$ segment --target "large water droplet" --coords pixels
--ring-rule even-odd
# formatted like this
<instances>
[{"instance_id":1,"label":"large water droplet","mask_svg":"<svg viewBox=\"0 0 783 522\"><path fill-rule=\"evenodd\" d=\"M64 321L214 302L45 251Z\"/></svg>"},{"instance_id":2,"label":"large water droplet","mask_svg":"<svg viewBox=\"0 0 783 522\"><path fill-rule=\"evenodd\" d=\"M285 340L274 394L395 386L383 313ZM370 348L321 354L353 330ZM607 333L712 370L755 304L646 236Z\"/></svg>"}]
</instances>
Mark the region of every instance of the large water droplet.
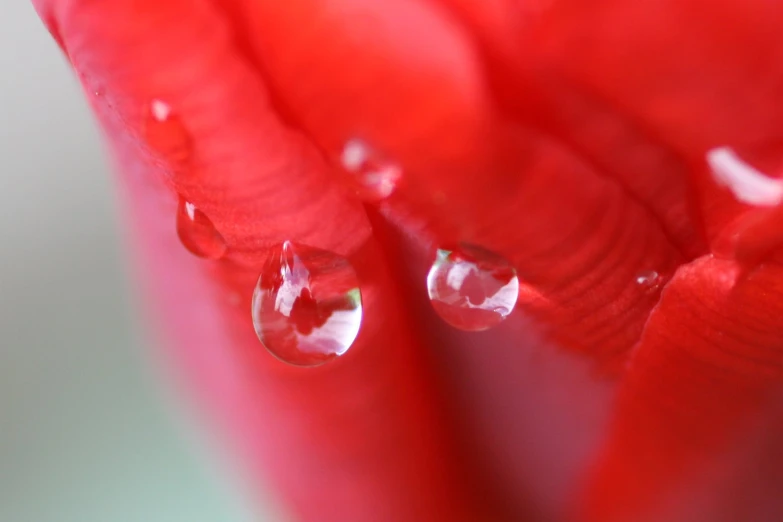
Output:
<instances>
[{"instance_id":1,"label":"large water droplet","mask_svg":"<svg viewBox=\"0 0 783 522\"><path fill-rule=\"evenodd\" d=\"M190 159L192 152L192 140L185 126L169 104L156 98L150 103L145 122L145 138L149 146L163 159L175 165L185 163Z\"/></svg>"},{"instance_id":2,"label":"large water droplet","mask_svg":"<svg viewBox=\"0 0 783 522\"><path fill-rule=\"evenodd\" d=\"M392 194L402 176L402 171L399 165L387 160L361 140L351 139L344 145L341 156L341 162L344 169L349 175L355 190L362 199L373 201L384 199Z\"/></svg>"},{"instance_id":3,"label":"large water droplet","mask_svg":"<svg viewBox=\"0 0 783 522\"><path fill-rule=\"evenodd\" d=\"M260 341L278 359L296 366L317 366L345 353L357 337L362 322L362 300L357 276L353 268L345 258L330 252L286 241L274 251L262 271L253 295L252 312L254 327Z\"/></svg>"},{"instance_id":4,"label":"large water droplet","mask_svg":"<svg viewBox=\"0 0 783 522\"><path fill-rule=\"evenodd\" d=\"M517 301L519 292L519 281L515 270L505 258L478 246L463 244L452 250L439 249L427 277L428 294L434 309L447 323L462 330L471 331L481 331L497 325L511 313Z\"/></svg>"},{"instance_id":5,"label":"large water droplet","mask_svg":"<svg viewBox=\"0 0 783 522\"><path fill-rule=\"evenodd\" d=\"M223 237L217 230L209 218L191 203L180 197L179 199L176 220L177 233L184 247L195 255L206 259L218 259L225 254L227 247Z\"/></svg>"}]
</instances>

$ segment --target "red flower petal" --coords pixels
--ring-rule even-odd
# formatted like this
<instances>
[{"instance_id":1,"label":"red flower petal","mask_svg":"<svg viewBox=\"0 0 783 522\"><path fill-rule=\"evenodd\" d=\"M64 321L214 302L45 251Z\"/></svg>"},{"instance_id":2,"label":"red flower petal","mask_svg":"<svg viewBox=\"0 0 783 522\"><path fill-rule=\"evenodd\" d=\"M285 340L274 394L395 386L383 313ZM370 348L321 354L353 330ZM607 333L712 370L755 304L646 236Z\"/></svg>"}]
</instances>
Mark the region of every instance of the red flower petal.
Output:
<instances>
[{"instance_id":1,"label":"red flower petal","mask_svg":"<svg viewBox=\"0 0 783 522\"><path fill-rule=\"evenodd\" d=\"M536 118L607 166L607 171L656 215L670 236L689 257L705 250L694 222L697 199L688 197L687 174L696 182L700 215L714 249L744 262L743 271L752 270L781 244L780 209L752 209L738 204L705 173L704 153L711 147L731 144L763 165L772 166L769 175L780 176L780 121L783 79L779 34L783 12L768 2L720 2L707 8L699 1L651 3L561 1L542 3L491 2L494 11L480 10L484 17L476 16L476 5L460 0L444 0L476 33L486 52L500 102L522 120ZM694 339L705 327L688 305L711 298L704 288L693 284L679 295L684 302L676 310L670 299L670 321L664 324L654 318L665 311L663 303L653 314L624 390L613 435L606 445L604 463L588 498L588 520L674 520L652 508L677 490L691 510L684 520L696 520L695 488L716 486L704 476L728 466L726 454L748 440L742 432L751 418L762 415L764 398L780 389L780 382L761 383L758 396L750 392L740 363L724 359L720 373L709 362L720 355L721 346L710 346L702 339ZM728 325L711 320L707 331L717 335L726 328L741 333L748 342L774 342L750 326L766 314L762 303L780 303L780 295L765 294ZM682 421L673 409L692 411L693 417ZM726 411L717 411L723 399L727 397ZM770 371L781 361L769 359ZM690 466L692 475L680 476ZM687 309L687 317L676 316Z\"/></svg>"},{"instance_id":2,"label":"red flower petal","mask_svg":"<svg viewBox=\"0 0 783 522\"><path fill-rule=\"evenodd\" d=\"M124 165L139 237L153 263L146 266L163 298L159 312L199 394L232 428L254 472L271 468L282 494L309 520L474 520L467 485L452 463L463 455L442 445L448 429L435 398L435 380L400 300L409 299L392 280L362 210L333 180L321 153L336 159L346 141L359 137L405 169L397 192L383 207L384 214L424 242L471 241L509 257L527 284L520 303L560 344L608 360L642 340L623 385L615 421L580 516L590 521L644 521L679 486L705 486L710 469L730 469L726 455L736 442L748 441L781 382L780 273L774 265L751 271L781 239L776 211L758 212L736 204L715 186L703 169L706 150L726 145L749 148L779 144L781 80L780 9L768 1L721 2L707 10L699 0L640 3L568 0L540 3L402 0L174 1L160 6L149 1L38 0L39 7L91 91L103 93L94 103ZM349 359L306 373L281 366L260 350L243 309L269 245L288 238L349 255L360 273L367 311L364 328ZM183 256L173 233L174 200L161 181L203 212L230 246L227 258L208 266ZM469 369L458 389L490 390L472 402L472 418L507 419L516 406L486 404L513 395L517 386L492 380L501 369L463 353ZM511 363L520 363L520 344L531 337L518 313L488 342ZM658 305L658 287L639 287L636 276L655 270L665 284L679 266L706 253L705 239L747 265L702 258L678 270ZM177 120L153 133L146 126L154 99L171 105ZM447 344L471 344L474 339L452 333ZM692 521L674 506L665 517ZM238 310L227 297L232 291L244 296ZM580 437L577 461L586 453Z\"/></svg>"},{"instance_id":3,"label":"red flower petal","mask_svg":"<svg viewBox=\"0 0 783 522\"><path fill-rule=\"evenodd\" d=\"M550 15L557 16L569 7L567 2L521 3L510 0L494 0L479 4L466 0L433 0L445 5L471 29L483 52L488 74L495 98L508 115L522 122L539 127L555 136L599 169L601 174L614 181L631 201L643 207L660 226L673 244L688 258L703 254L706 248L693 219L693 210L689 205L685 163L665 147L662 140L625 111L611 98L570 73L569 54L552 53L550 49L569 41L571 34L554 32L548 27ZM599 40L606 30L600 24L579 31L591 30Z\"/></svg>"},{"instance_id":4,"label":"red flower petal","mask_svg":"<svg viewBox=\"0 0 783 522\"><path fill-rule=\"evenodd\" d=\"M521 303L527 311L549 327L552 336L565 345L602 357L615 356L634 344L655 298L655 293L640 292L635 282L637 272L653 269L668 277L683 259L654 217L589 163L540 130L509 121L499 113L484 78L481 61L466 32L442 11L425 3L409 0L394 2L343 0L326 4L312 0L292 0L283 5L270 1L242 2L241 19L258 61L264 64L275 89L286 106L325 150L336 155L344 142L358 135L404 166L405 177L387 210L390 217L407 225L419 223L435 242L467 241L479 244L509 257L527 283L546 298Z\"/></svg>"},{"instance_id":5,"label":"red flower petal","mask_svg":"<svg viewBox=\"0 0 783 522\"><path fill-rule=\"evenodd\" d=\"M207 1L38 1L44 19L56 20L72 61L89 91L102 93L93 103L123 168L124 185L138 243L146 257L141 266L159 301L153 308L157 321L171 340L173 358L185 371L189 387L230 430L246 468L256 476L272 476L275 488L302 520L475 520L477 507L458 454L452 450L425 354L402 315L397 294L375 243L368 239L369 230L362 207L330 180L330 169L305 137L281 123L271 104L259 71L244 59L224 15ZM267 354L257 340L248 316L249 298L269 244L288 238L348 255L358 271L366 311L361 332L348 358L322 368L304 370L287 367ZM175 235L176 193L193 203L210 219L230 247L226 257L210 265L187 254ZM178 121L153 140L151 152L145 128L153 99L169 105ZM239 295L240 307L232 302L232 294Z\"/></svg>"},{"instance_id":6,"label":"red flower petal","mask_svg":"<svg viewBox=\"0 0 783 522\"><path fill-rule=\"evenodd\" d=\"M714 147L728 146L754 155L763 150L766 165L779 164L781 153L780 113L783 106L783 50L778 37L783 20L783 13L778 6L764 0L744 2L719 2L706 9L700 0L669 0L653 3L632 3L608 0L586 4L571 0L560 0L528 16L515 12L523 28L517 45L526 66L588 91L620 110L646 134L671 149L668 173L662 174L671 190L679 191L678 201L663 197L652 207L678 209L689 200L681 187L689 172L696 181L704 225L711 239L737 215L737 209L725 195L715 191L712 179L705 185L699 176L705 164L705 152ZM770 175L780 176L778 169Z\"/></svg>"},{"instance_id":7,"label":"red flower petal","mask_svg":"<svg viewBox=\"0 0 783 522\"><path fill-rule=\"evenodd\" d=\"M585 498L586 506L582 519L596 521L694 520L694 514L684 510L692 507L696 488L710 487L711 478L727 471L737 448L743 448L757 435L760 423L779 403L783 374L783 321L783 268L769 264L743 277L741 268L732 262L703 258L680 269L662 294L661 301L651 315L622 385L613 428L598 466L594 481Z\"/></svg>"},{"instance_id":8,"label":"red flower petal","mask_svg":"<svg viewBox=\"0 0 783 522\"><path fill-rule=\"evenodd\" d=\"M522 32L523 49L536 63L557 68L567 78L595 91L644 123L645 127L688 158L719 145L758 145L775 136L780 136L780 113L773 109L781 106L783 85L783 50L778 35L783 21L783 11L776 3L763 0L712 2L708 8L699 0L666 0L655 2L626 2L619 0L602 0L588 4L575 0L559 0L550 4L536 17L530 17L530 31Z\"/></svg>"},{"instance_id":9,"label":"red flower petal","mask_svg":"<svg viewBox=\"0 0 783 522\"><path fill-rule=\"evenodd\" d=\"M183 158L177 156L175 165L163 164L171 188L207 215L234 249L235 260L244 263L257 261L252 252L286 237L346 253L354 249L369 237L369 228L360 205L348 199L330 179L330 170L314 147L298 133L284 126L275 114L261 76L239 56L228 24L208 2L198 2L182 13L182 5L167 3L164 7L115 1L100 6L90 2L42 2L53 10L71 58L88 91L105 93L94 100L97 110L106 117L121 119L126 135L142 148L152 146L155 152L171 153L171 144L160 143L166 136L151 136L147 128L151 104L160 99L173 110L184 131L167 130L177 135L186 131L193 146L189 164L182 165Z\"/></svg>"}]
</instances>

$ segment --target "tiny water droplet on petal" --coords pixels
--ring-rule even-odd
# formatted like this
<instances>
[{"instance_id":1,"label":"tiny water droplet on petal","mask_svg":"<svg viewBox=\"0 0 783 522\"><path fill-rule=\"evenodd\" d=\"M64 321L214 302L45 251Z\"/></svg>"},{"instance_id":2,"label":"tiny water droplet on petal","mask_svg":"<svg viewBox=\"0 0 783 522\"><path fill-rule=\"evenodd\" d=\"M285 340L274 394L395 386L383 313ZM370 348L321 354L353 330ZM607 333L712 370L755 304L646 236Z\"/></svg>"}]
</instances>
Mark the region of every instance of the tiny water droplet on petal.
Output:
<instances>
[{"instance_id":1,"label":"tiny water droplet on petal","mask_svg":"<svg viewBox=\"0 0 783 522\"><path fill-rule=\"evenodd\" d=\"M144 128L145 139L150 148L165 161L175 165L180 165L189 161L192 154L192 140L190 135L181 120L167 102L156 99L150 102L145 119Z\"/></svg>"},{"instance_id":2,"label":"tiny water droplet on petal","mask_svg":"<svg viewBox=\"0 0 783 522\"><path fill-rule=\"evenodd\" d=\"M359 139L352 139L345 143L341 156L341 161L343 168L349 175L349 179L360 198L370 201L377 201L386 198L392 194L402 176L402 171L400 166L384 158L376 151Z\"/></svg>"},{"instance_id":3,"label":"tiny water droplet on petal","mask_svg":"<svg viewBox=\"0 0 783 522\"><path fill-rule=\"evenodd\" d=\"M224 239L207 216L191 203L180 197L179 199L176 220L176 226L178 237L187 250L199 257L210 259L219 259L225 254L227 247Z\"/></svg>"},{"instance_id":4,"label":"tiny water droplet on petal","mask_svg":"<svg viewBox=\"0 0 783 522\"><path fill-rule=\"evenodd\" d=\"M475 245L461 244L457 249L439 249L427 277L427 288L429 297L434 309L445 322L459 329L469 331L481 331L495 326L501 322L514 310L519 294L519 281L516 271L506 259L495 253Z\"/></svg>"},{"instance_id":5,"label":"tiny water droplet on petal","mask_svg":"<svg viewBox=\"0 0 783 522\"><path fill-rule=\"evenodd\" d=\"M648 290L655 290L659 288L662 282L662 278L659 273L653 270L646 270L637 274L635 280L638 285Z\"/></svg>"},{"instance_id":6,"label":"tiny water droplet on petal","mask_svg":"<svg viewBox=\"0 0 783 522\"><path fill-rule=\"evenodd\" d=\"M346 353L356 339L361 326L363 310L358 278L353 268L345 258L331 252L286 241L274 249L263 269L253 294L252 305L252 316L255 330L259 339L269 352L282 361L297 366L317 366Z\"/></svg>"}]
</instances>

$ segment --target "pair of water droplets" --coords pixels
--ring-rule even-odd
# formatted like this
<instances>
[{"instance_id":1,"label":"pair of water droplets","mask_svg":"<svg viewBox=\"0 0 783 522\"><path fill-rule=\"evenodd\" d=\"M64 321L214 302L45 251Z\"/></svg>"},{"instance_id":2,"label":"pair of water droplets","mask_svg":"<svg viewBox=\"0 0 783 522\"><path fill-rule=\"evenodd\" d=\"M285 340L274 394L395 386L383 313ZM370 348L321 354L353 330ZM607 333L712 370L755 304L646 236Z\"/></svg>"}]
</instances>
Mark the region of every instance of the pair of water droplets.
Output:
<instances>
[{"instance_id":1,"label":"pair of water droplets","mask_svg":"<svg viewBox=\"0 0 783 522\"><path fill-rule=\"evenodd\" d=\"M358 276L348 260L334 253L286 241L272 250L262 270L252 296L252 319L257 336L270 353L284 362L299 366L317 366L344 354L357 339L363 318L363 305ZM453 250L439 250L427 276L427 291L434 310L450 325L466 331L481 331L497 325L513 311L518 297L519 281L514 268L503 258L477 246L463 245ZM201 244L193 235L188 235L186 246L195 254L212 248ZM200 223L197 235L211 244L214 235L205 231Z\"/></svg>"},{"instance_id":2,"label":"pair of water droplets","mask_svg":"<svg viewBox=\"0 0 783 522\"><path fill-rule=\"evenodd\" d=\"M346 353L359 334L363 314L361 291L356 273L348 260L334 253L286 241L274 249L262 270L252 297L252 315L254 327L260 341L273 355L290 364L301 366L315 366ZM520 284L516 271L505 258L479 246L463 244L451 249L438 249L426 279L427 293L435 312L448 324L465 331L482 331L496 326L511 314L517 302ZM350 140L344 147L340 158L344 171L352 177L356 191L365 200L379 200L391 195L403 174L399 166L383 158L360 140ZM226 242L207 216L192 203L180 197L176 219L177 233L184 247L197 256L208 259L220 259L227 250ZM190 138L183 125L165 102L153 101L149 112L146 137L152 147L175 163L185 162L190 154ZM655 271L646 271L637 276L637 284L647 287L657 286L660 278Z\"/></svg>"},{"instance_id":3,"label":"pair of water droplets","mask_svg":"<svg viewBox=\"0 0 783 522\"><path fill-rule=\"evenodd\" d=\"M363 313L361 292L357 275L348 260L333 253L287 241L275 250L263 269L253 294L252 314L255 330L263 345L274 355L285 362L302 366L316 366L345 353L355 341L360 329ZM496 325L512 312L517 300L519 283L515 270L502 258L478 247L463 246L455 251L439 250L427 278L428 294L435 310L447 323L464 330L483 330Z\"/></svg>"}]
</instances>

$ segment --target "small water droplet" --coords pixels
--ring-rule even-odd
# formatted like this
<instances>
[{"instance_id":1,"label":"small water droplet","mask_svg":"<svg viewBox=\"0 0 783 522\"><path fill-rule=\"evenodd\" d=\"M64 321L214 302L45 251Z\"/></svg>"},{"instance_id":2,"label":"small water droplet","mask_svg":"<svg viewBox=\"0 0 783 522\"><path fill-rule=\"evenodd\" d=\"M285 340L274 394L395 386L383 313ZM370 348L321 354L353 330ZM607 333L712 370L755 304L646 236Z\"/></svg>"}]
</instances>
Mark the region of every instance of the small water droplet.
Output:
<instances>
[{"instance_id":1,"label":"small water droplet","mask_svg":"<svg viewBox=\"0 0 783 522\"><path fill-rule=\"evenodd\" d=\"M358 334L362 319L362 302L358 279L354 269L345 258L330 252L286 241L273 251L260 276L253 295L252 306L253 323L259 339L269 352L282 361L297 366L317 366L345 353L352 345Z\"/></svg>"},{"instance_id":2,"label":"small water droplet","mask_svg":"<svg viewBox=\"0 0 783 522\"><path fill-rule=\"evenodd\" d=\"M392 195L402 175L402 170L398 165L385 159L376 151L359 139L351 139L344 145L341 156L341 162L344 169L349 175L355 190L360 198L372 201L377 201Z\"/></svg>"},{"instance_id":3,"label":"small water droplet","mask_svg":"<svg viewBox=\"0 0 783 522\"><path fill-rule=\"evenodd\" d=\"M181 164L186 162L190 159L192 152L192 141L187 129L168 103L158 99L150 102L145 122L145 138L151 149L168 162L175 164Z\"/></svg>"},{"instance_id":4,"label":"small water droplet","mask_svg":"<svg viewBox=\"0 0 783 522\"><path fill-rule=\"evenodd\" d=\"M218 259L225 254L227 247L224 239L207 216L191 203L180 197L179 199L176 220L176 229L180 240L187 250L197 256L208 259Z\"/></svg>"},{"instance_id":5,"label":"small water droplet","mask_svg":"<svg viewBox=\"0 0 783 522\"><path fill-rule=\"evenodd\" d=\"M646 270L637 274L635 281L639 285L646 289L650 290L654 290L660 287L662 282L662 278L659 273L653 270Z\"/></svg>"},{"instance_id":6,"label":"small water droplet","mask_svg":"<svg viewBox=\"0 0 783 522\"><path fill-rule=\"evenodd\" d=\"M482 331L497 325L511 313L517 302L519 291L519 280L515 270L506 259L481 247L463 244L454 250L439 249L427 277L428 294L434 309L447 323L462 330L471 331Z\"/></svg>"}]
</instances>

